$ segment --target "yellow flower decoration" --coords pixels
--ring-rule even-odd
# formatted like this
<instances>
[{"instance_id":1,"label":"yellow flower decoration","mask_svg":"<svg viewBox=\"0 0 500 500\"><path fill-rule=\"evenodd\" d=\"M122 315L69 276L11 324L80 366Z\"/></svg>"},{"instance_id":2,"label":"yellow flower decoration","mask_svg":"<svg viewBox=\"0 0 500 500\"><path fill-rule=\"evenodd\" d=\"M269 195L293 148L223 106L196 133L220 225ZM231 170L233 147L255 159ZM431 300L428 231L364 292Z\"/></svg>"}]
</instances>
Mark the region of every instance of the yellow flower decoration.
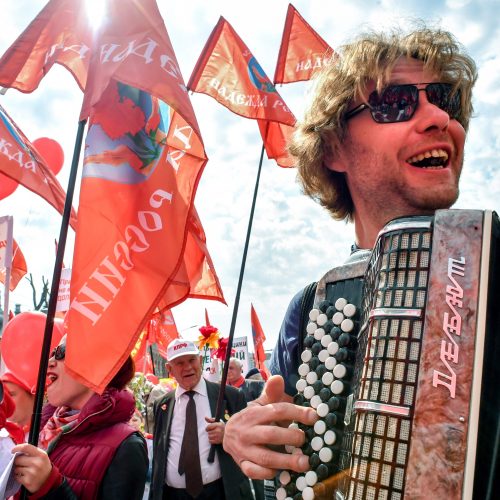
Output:
<instances>
[{"instance_id":1,"label":"yellow flower decoration","mask_svg":"<svg viewBox=\"0 0 500 500\"><path fill-rule=\"evenodd\" d=\"M210 326L204 326L199 328L201 334L198 339L199 343L199 349L201 350L207 346L210 349L217 349L219 346L219 340L220 334L216 327Z\"/></svg>"}]
</instances>

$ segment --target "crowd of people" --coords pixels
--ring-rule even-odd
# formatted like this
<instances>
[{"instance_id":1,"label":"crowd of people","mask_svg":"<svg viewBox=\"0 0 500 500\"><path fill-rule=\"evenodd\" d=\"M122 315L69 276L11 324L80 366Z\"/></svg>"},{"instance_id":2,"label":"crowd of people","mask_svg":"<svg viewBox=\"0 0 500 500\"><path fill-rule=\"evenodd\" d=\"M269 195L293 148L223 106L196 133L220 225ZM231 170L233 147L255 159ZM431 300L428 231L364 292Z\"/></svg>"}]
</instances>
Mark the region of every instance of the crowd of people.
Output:
<instances>
[{"instance_id":1,"label":"crowd of people","mask_svg":"<svg viewBox=\"0 0 500 500\"><path fill-rule=\"evenodd\" d=\"M167 368L178 387L154 400L154 423L147 436L143 429L150 416L135 411L135 401L126 386L134 374L133 362L127 361L101 395L72 379L64 367L65 345L64 337L49 360L47 398L38 447L23 443L15 445L15 479L28 490L30 498L72 498L141 499L150 473L149 499L250 499L263 497L262 480L272 478L281 470L306 471L310 465L307 455L284 452L282 445L302 446L305 436L299 427L286 425L291 421L311 425L319 418L314 408L293 404L299 359L302 290L291 300L270 365L273 376L266 382L251 379L259 370L245 377L238 359L229 360L228 383L224 389L224 417L218 422L213 417L220 386L203 378L200 354L194 342L176 338L167 349ZM421 27L407 34L400 32L363 34L338 50L339 56L318 75L314 94L289 146L305 193L319 202L337 219L353 222L355 230L353 253L372 248L379 230L395 217L432 214L436 209L448 208L456 201L464 154L464 144L472 110L472 89L477 77L475 63L452 35L444 30ZM31 391L17 381L14 373L5 373L2 380L10 399L1 424L9 419L25 432L30 420ZM148 454L147 439L152 443Z\"/></svg>"}]
</instances>

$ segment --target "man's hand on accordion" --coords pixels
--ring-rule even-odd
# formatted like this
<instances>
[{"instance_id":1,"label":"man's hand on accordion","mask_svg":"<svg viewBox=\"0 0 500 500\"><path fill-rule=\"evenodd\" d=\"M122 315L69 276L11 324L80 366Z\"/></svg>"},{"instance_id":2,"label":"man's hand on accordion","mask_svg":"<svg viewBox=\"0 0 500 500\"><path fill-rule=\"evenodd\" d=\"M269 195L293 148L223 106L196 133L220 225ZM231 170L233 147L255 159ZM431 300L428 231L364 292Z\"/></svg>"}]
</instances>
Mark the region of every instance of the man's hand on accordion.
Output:
<instances>
[{"instance_id":1,"label":"man's hand on accordion","mask_svg":"<svg viewBox=\"0 0 500 500\"><path fill-rule=\"evenodd\" d=\"M318 417L314 409L298 406L292 403L292 398L284 393L284 382L282 376L272 376L267 382L261 396L256 400L249 403L247 408L233 415L226 425L223 443L224 450L229 453L247 476L254 479L270 479L280 470L285 469L301 472L309 469L308 457L299 453L290 454L286 452L284 446L289 445L298 447L303 444L305 436L303 431L297 428L287 426L292 422L303 423L312 426Z\"/></svg>"}]
</instances>

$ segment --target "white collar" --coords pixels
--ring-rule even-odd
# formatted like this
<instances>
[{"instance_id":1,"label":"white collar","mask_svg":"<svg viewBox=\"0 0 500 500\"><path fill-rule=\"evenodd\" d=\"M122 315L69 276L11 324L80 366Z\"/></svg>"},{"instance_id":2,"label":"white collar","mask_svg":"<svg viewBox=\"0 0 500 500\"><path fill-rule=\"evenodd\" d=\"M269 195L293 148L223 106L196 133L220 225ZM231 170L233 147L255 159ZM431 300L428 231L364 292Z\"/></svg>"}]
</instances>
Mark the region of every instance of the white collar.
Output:
<instances>
[{"instance_id":1,"label":"white collar","mask_svg":"<svg viewBox=\"0 0 500 500\"><path fill-rule=\"evenodd\" d=\"M201 379L200 380L196 386L191 389L193 391L201 395L201 396L208 397L207 389L205 380L202 375ZM176 389L175 397L176 403L177 403L182 395L186 392L188 392L187 390L178 385Z\"/></svg>"}]
</instances>

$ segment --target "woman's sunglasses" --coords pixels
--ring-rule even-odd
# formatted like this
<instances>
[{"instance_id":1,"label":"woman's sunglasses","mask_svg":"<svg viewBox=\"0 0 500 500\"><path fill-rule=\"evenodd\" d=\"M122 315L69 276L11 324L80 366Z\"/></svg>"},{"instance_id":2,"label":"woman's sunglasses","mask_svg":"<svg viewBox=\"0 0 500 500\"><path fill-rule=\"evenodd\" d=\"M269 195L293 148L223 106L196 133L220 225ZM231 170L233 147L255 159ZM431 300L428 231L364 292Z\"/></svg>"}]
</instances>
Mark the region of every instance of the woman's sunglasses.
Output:
<instances>
[{"instance_id":1,"label":"woman's sunglasses","mask_svg":"<svg viewBox=\"0 0 500 500\"><path fill-rule=\"evenodd\" d=\"M419 92L425 90L427 96L427 100L449 114L450 118L456 119L460 116L461 110L461 94L459 89L454 91L452 85L447 83L422 83L414 84L389 85L379 93L375 90L369 95L368 103L363 103L347 112L345 116L346 121L361 112L365 109L369 109L373 120L378 123L391 123L402 122L410 120L418 107L419 96Z\"/></svg>"},{"instance_id":2,"label":"woman's sunglasses","mask_svg":"<svg viewBox=\"0 0 500 500\"><path fill-rule=\"evenodd\" d=\"M56 361L60 361L65 359L65 355L66 345L64 344L60 344L51 352L50 357L50 358L54 357Z\"/></svg>"}]
</instances>

